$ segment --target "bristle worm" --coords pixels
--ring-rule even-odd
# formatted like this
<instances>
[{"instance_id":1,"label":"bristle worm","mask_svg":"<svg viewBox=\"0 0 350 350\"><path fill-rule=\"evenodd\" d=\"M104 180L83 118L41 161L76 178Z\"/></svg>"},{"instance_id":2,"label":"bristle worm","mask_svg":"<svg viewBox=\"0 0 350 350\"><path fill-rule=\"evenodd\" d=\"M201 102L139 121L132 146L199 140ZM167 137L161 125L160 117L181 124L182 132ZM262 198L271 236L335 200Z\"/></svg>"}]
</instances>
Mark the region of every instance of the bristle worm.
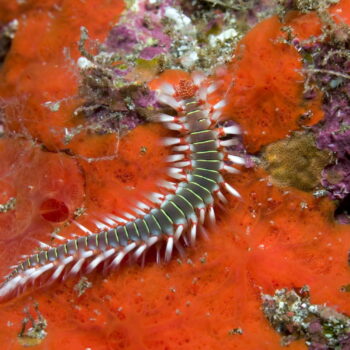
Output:
<instances>
[{"instance_id":1,"label":"bristle worm","mask_svg":"<svg viewBox=\"0 0 350 350\"><path fill-rule=\"evenodd\" d=\"M200 225L205 225L207 215L211 223L215 221L215 197L224 202L225 198L220 190L221 187L238 198L238 192L230 185L223 181L221 174L226 171L233 172L233 168L224 164L224 158L240 164L244 162L243 158L229 155L224 147L231 144L230 140L221 141L219 137L239 132L239 127L217 127L217 121L220 116L220 108L225 107L225 101L221 100L211 107L202 101L203 96L214 91L214 86L207 88L201 85L203 79L195 73L192 77L193 95L189 97L187 91L182 99L177 87L168 84L159 91L158 100L178 110L177 117L163 114L157 119L170 129L180 132L181 136L177 138L168 138L162 143L168 147L173 147L175 153L168 158L169 162L185 161L173 164L167 173L179 181L175 182L163 181L163 185L172 194L153 193L148 197L153 206L139 202L138 209L133 211L138 214L122 213L122 218L109 213L94 222L101 232L94 234L84 226L73 220L73 222L84 235L52 248L45 246L44 253L35 254L18 264L0 287L0 302L16 296L40 278L40 285L44 285L60 278L65 279L78 273L89 273L104 262L104 269L116 267L130 255L134 260L144 256L151 246L156 246L157 261L160 261L160 248L165 261L170 261L174 247L181 247L180 243L186 244L195 242ZM178 168L187 165L188 169ZM168 123L170 119L176 123Z\"/></svg>"}]
</instances>

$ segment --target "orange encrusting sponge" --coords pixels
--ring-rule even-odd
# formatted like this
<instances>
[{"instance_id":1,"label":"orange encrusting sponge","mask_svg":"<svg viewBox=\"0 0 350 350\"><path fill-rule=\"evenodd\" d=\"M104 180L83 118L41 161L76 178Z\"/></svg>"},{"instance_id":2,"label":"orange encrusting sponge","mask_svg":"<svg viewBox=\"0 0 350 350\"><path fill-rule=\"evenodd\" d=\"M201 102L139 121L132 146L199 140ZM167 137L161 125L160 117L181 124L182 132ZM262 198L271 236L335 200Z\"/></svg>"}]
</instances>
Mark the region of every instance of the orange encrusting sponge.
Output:
<instances>
[{"instance_id":1,"label":"orange encrusting sponge","mask_svg":"<svg viewBox=\"0 0 350 350\"><path fill-rule=\"evenodd\" d=\"M3 100L2 106L5 110L7 117L6 121L7 129L24 135L29 134L34 138L39 140L51 150L56 150L69 147L64 142L65 128L71 128L77 125L78 119L71 114L81 102L77 97L77 93L79 73L76 62L81 55L78 49L81 25L87 27L91 38L103 41L107 35L111 24L117 21L124 7L123 1L93 0L83 2L79 1L63 0L65 1L49 1L44 3L40 1L31 1L22 6L9 6L7 1L0 1L0 21L18 18L19 26L4 64L0 71L0 94ZM59 110L52 110L48 107L60 101ZM10 17L8 10L14 11Z\"/></svg>"},{"instance_id":2,"label":"orange encrusting sponge","mask_svg":"<svg viewBox=\"0 0 350 350\"><path fill-rule=\"evenodd\" d=\"M341 286L348 283L349 273L346 263L348 249L350 242L346 228L333 223L331 216L333 208L327 200L316 200L310 195L294 190L285 192L267 184L264 172L245 171L234 184L245 200L240 202L232 199L224 210L219 213L217 226L209 232L209 240L201 239L195 247L187 249L184 257L175 257L171 263L166 265L150 264L143 268L139 266L126 266L107 276L96 273L87 276L92 285L79 298L74 287L80 279L76 278L62 284L57 284L50 288L33 292L31 297L39 303L40 310L49 322L48 336L38 348L69 349L77 347L103 349L207 349L213 350L225 348L242 349L281 349L278 334L270 328L263 316L260 307L260 292L273 294L276 288L301 286L307 284L311 287L312 303L326 303L342 312L350 312L347 294L339 290ZM0 317L11 325L0 330L0 339L5 344L11 343L15 344L24 306L28 304L28 298L24 297L0 308ZM230 335L230 329L243 328L243 335ZM290 349L306 349L301 343L292 343ZM108 169L112 171L121 165L117 159ZM127 179L123 186L132 185L132 179ZM115 184L115 191L122 186ZM112 205L105 202L105 207ZM20 348L13 344L13 349Z\"/></svg>"},{"instance_id":3,"label":"orange encrusting sponge","mask_svg":"<svg viewBox=\"0 0 350 350\"><path fill-rule=\"evenodd\" d=\"M255 26L241 41L238 45L231 63L228 67L224 77L226 83L223 87L224 91L229 88L227 97L228 103L226 110L227 116L235 120L242 126L244 132L244 140L248 150L253 153L259 151L262 146L285 137L292 131L298 129L303 125L312 125L324 118L321 109L321 96L310 102L303 98L303 79L301 58L294 47L281 42L286 35L281 31L282 26L277 17L272 17ZM305 15L302 25L314 28L314 20L318 23L315 16ZM291 20L288 24L295 28L301 25ZM302 118L307 114L310 118Z\"/></svg>"}]
</instances>

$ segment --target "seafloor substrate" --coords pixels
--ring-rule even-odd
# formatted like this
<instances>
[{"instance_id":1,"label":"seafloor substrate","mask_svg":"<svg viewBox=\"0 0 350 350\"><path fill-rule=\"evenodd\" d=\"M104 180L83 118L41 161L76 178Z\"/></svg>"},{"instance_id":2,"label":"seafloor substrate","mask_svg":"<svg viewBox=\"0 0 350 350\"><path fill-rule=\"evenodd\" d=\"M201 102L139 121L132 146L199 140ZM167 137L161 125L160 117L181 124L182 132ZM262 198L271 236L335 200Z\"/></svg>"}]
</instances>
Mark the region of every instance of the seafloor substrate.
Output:
<instances>
[{"instance_id":1,"label":"seafloor substrate","mask_svg":"<svg viewBox=\"0 0 350 350\"><path fill-rule=\"evenodd\" d=\"M276 290L309 287L312 305L325 304L343 314L350 314L349 272L348 253L350 246L349 226L336 223L333 216L335 205L328 197L316 198L310 193L291 187L278 187L271 184L268 173L256 166L226 178L241 193L242 201L231 198L227 206L219 210L216 228L208 232L209 239L201 238L195 247L187 249L184 257L177 256L168 265L127 266L107 276L96 273L87 276L88 280L73 279L42 290L37 290L0 307L0 342L8 349L22 349L28 338L22 329L22 320L29 315L23 310L36 302L47 326L33 308L29 311L37 321L31 325L43 336L34 348L55 350L76 349L106 350L127 349L202 349L256 349L263 350L281 349L281 339L263 314L261 294L274 296ZM168 132L155 123L143 123L119 139L115 133L96 133L84 129L67 142L65 131L76 127L82 121L74 118L73 111L82 104L81 96L77 97L79 74L76 61L81 54L77 46L80 36L80 25L88 28L90 37L104 41L123 9L122 1L39 1L16 2L0 1L0 19L4 24L16 18L20 24L0 72L0 94L5 113L1 116L6 136L1 139L0 148L1 201L3 205L0 215L0 270L2 275L25 254L33 253L39 239L50 244L56 242L50 234L55 230L67 238L75 229L68 221L73 218L91 226L90 216L127 207L127 200L139 198L144 191L156 189L155 181L165 175L164 158L168 151L161 146L158 140ZM273 17L259 24L245 36L237 47L236 56L224 74L229 85L234 76L235 84L229 91L226 116L238 121L244 131L243 140L248 152L258 152L262 147L285 137L292 131L315 124L323 118L321 95L311 100L305 100L301 58L294 48L277 40L282 36L280 19ZM303 39L320 33L320 21L314 12L303 14L293 12L287 23ZM349 23L350 1L344 0L330 10ZM290 343L289 350L306 349L305 338ZM58 110L48 108L47 101L62 101ZM300 118L310 110L311 119Z\"/></svg>"}]
</instances>

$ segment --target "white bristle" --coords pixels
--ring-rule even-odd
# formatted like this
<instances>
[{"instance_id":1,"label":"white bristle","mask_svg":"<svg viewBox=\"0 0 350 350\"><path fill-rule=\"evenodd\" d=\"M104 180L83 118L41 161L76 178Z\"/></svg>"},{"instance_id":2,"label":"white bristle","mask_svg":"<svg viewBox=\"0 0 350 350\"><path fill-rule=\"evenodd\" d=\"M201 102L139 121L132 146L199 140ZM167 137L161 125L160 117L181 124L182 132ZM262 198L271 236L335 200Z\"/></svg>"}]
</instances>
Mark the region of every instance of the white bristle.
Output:
<instances>
[{"instance_id":1,"label":"white bristle","mask_svg":"<svg viewBox=\"0 0 350 350\"><path fill-rule=\"evenodd\" d=\"M118 253L112 262L111 261L110 267L113 267L111 268L118 266L121 262L125 256L127 254L123 251L122 251Z\"/></svg>"},{"instance_id":2,"label":"white bristle","mask_svg":"<svg viewBox=\"0 0 350 350\"><path fill-rule=\"evenodd\" d=\"M219 190L214 193L216 194L218 198L221 202L226 204L227 203L227 199L226 198L221 191L220 192Z\"/></svg>"},{"instance_id":3,"label":"white bristle","mask_svg":"<svg viewBox=\"0 0 350 350\"><path fill-rule=\"evenodd\" d=\"M178 119L173 116L166 114L164 114L160 113L162 114L158 114L153 118L157 121L162 122L173 122L177 120Z\"/></svg>"},{"instance_id":4,"label":"white bristle","mask_svg":"<svg viewBox=\"0 0 350 350\"><path fill-rule=\"evenodd\" d=\"M168 156L166 159L167 162L176 162L181 160L184 159L184 154L175 154Z\"/></svg>"},{"instance_id":5,"label":"white bristle","mask_svg":"<svg viewBox=\"0 0 350 350\"><path fill-rule=\"evenodd\" d=\"M181 190L182 191L183 188L186 187L187 183L186 181L182 181L184 182L179 182L177 188L176 192L174 193L178 194Z\"/></svg>"},{"instance_id":6,"label":"white bristle","mask_svg":"<svg viewBox=\"0 0 350 350\"><path fill-rule=\"evenodd\" d=\"M233 155L229 155L227 156L230 161L234 163L242 165L246 163L245 162L244 158L237 156Z\"/></svg>"},{"instance_id":7,"label":"white bristle","mask_svg":"<svg viewBox=\"0 0 350 350\"><path fill-rule=\"evenodd\" d=\"M158 186L165 188L172 191L176 190L176 188L177 188L175 183L170 181L163 180L159 180L158 182Z\"/></svg>"},{"instance_id":8,"label":"white bristle","mask_svg":"<svg viewBox=\"0 0 350 350\"><path fill-rule=\"evenodd\" d=\"M94 234L84 226L76 221L74 219L73 222L78 228L84 232L89 235L90 235Z\"/></svg>"},{"instance_id":9,"label":"white bristle","mask_svg":"<svg viewBox=\"0 0 350 350\"><path fill-rule=\"evenodd\" d=\"M123 216L129 220L133 221L134 219L135 221L136 217L130 213L124 212L123 211Z\"/></svg>"},{"instance_id":10,"label":"white bristle","mask_svg":"<svg viewBox=\"0 0 350 350\"><path fill-rule=\"evenodd\" d=\"M116 252L116 249L114 248L110 248L112 249L109 249L103 253L104 260L105 259L107 259L111 256Z\"/></svg>"},{"instance_id":11,"label":"white bristle","mask_svg":"<svg viewBox=\"0 0 350 350\"><path fill-rule=\"evenodd\" d=\"M62 241L65 241L66 239L66 238L55 233L52 233L51 235L52 237Z\"/></svg>"},{"instance_id":12,"label":"white bristle","mask_svg":"<svg viewBox=\"0 0 350 350\"><path fill-rule=\"evenodd\" d=\"M2 286L1 285L0 291L0 295L1 297L11 293L12 291L18 287L18 285L22 285L20 283L22 277L19 275L15 277Z\"/></svg>"},{"instance_id":13,"label":"white bristle","mask_svg":"<svg viewBox=\"0 0 350 350\"><path fill-rule=\"evenodd\" d=\"M19 283L20 285L24 285L27 281L30 278L31 274L35 272L36 268L33 267L33 268L28 269L23 272L22 275L23 275L22 278L19 279ZM19 276L21 277L20 274Z\"/></svg>"},{"instance_id":14,"label":"white bristle","mask_svg":"<svg viewBox=\"0 0 350 350\"><path fill-rule=\"evenodd\" d=\"M103 254L101 254L99 255L92 260L86 268L86 272L89 273L93 271L98 265L99 264L104 260L103 258Z\"/></svg>"},{"instance_id":15,"label":"white bristle","mask_svg":"<svg viewBox=\"0 0 350 350\"><path fill-rule=\"evenodd\" d=\"M168 172L167 172L169 176L179 180L184 179L187 177L183 174L183 170L178 168L168 168Z\"/></svg>"},{"instance_id":16,"label":"white bristle","mask_svg":"<svg viewBox=\"0 0 350 350\"><path fill-rule=\"evenodd\" d=\"M94 270L100 263L108 258L115 253L115 249L113 248L112 248L100 254L92 260L88 266L87 267L87 273L88 273Z\"/></svg>"},{"instance_id":17,"label":"white bristle","mask_svg":"<svg viewBox=\"0 0 350 350\"><path fill-rule=\"evenodd\" d=\"M94 252L91 250L87 250L89 251L85 251L81 252L80 256L85 259L90 257L94 255Z\"/></svg>"},{"instance_id":18,"label":"white bristle","mask_svg":"<svg viewBox=\"0 0 350 350\"><path fill-rule=\"evenodd\" d=\"M176 146L172 149L177 152L182 152L189 151L190 149L190 145L187 144L185 145Z\"/></svg>"},{"instance_id":19,"label":"white bristle","mask_svg":"<svg viewBox=\"0 0 350 350\"><path fill-rule=\"evenodd\" d=\"M65 258L60 262L64 265L67 265L68 264L74 260L74 257L73 256L69 256Z\"/></svg>"},{"instance_id":20,"label":"white bristle","mask_svg":"<svg viewBox=\"0 0 350 350\"><path fill-rule=\"evenodd\" d=\"M226 101L224 100L222 100L220 101L213 106L213 109L216 110L220 109L226 106Z\"/></svg>"},{"instance_id":21,"label":"white bristle","mask_svg":"<svg viewBox=\"0 0 350 350\"><path fill-rule=\"evenodd\" d=\"M211 115L211 119L214 121L216 121L220 118L221 114L221 111L216 111Z\"/></svg>"},{"instance_id":22,"label":"white bristle","mask_svg":"<svg viewBox=\"0 0 350 350\"><path fill-rule=\"evenodd\" d=\"M174 233L175 240L178 240L181 236L184 230L184 225L178 225L176 229L175 234Z\"/></svg>"},{"instance_id":23,"label":"white bristle","mask_svg":"<svg viewBox=\"0 0 350 350\"><path fill-rule=\"evenodd\" d=\"M173 165L180 168L186 167L191 165L191 161L185 161L181 162L178 162Z\"/></svg>"},{"instance_id":24,"label":"white bristle","mask_svg":"<svg viewBox=\"0 0 350 350\"><path fill-rule=\"evenodd\" d=\"M204 228L206 227L202 225L201 227L200 225L200 230L202 237L206 240L210 239L209 238L208 231Z\"/></svg>"},{"instance_id":25,"label":"white bristle","mask_svg":"<svg viewBox=\"0 0 350 350\"><path fill-rule=\"evenodd\" d=\"M220 145L221 146L226 147L234 145L238 142L237 141L233 139L228 139L230 140L221 140L219 141Z\"/></svg>"},{"instance_id":26,"label":"white bristle","mask_svg":"<svg viewBox=\"0 0 350 350\"><path fill-rule=\"evenodd\" d=\"M207 98L207 89L204 87L200 87L199 91L198 92L198 96L200 100L205 101Z\"/></svg>"},{"instance_id":27,"label":"white bristle","mask_svg":"<svg viewBox=\"0 0 350 350\"><path fill-rule=\"evenodd\" d=\"M175 89L174 88L171 84L167 83L165 83L160 86L159 90L162 94L166 94L172 96L176 93Z\"/></svg>"},{"instance_id":28,"label":"white bristle","mask_svg":"<svg viewBox=\"0 0 350 350\"><path fill-rule=\"evenodd\" d=\"M171 107L176 110L182 107L182 104L179 102L174 98L168 95L164 94L159 94L158 98L158 102L159 101L170 106Z\"/></svg>"},{"instance_id":29,"label":"white bristle","mask_svg":"<svg viewBox=\"0 0 350 350\"><path fill-rule=\"evenodd\" d=\"M216 91L218 87L217 84L214 83L212 84L209 86L208 86L207 90L207 94L209 95Z\"/></svg>"},{"instance_id":30,"label":"white bristle","mask_svg":"<svg viewBox=\"0 0 350 350\"><path fill-rule=\"evenodd\" d=\"M136 205L142 210L150 210L151 208L150 206L140 201L138 201Z\"/></svg>"},{"instance_id":31,"label":"white bristle","mask_svg":"<svg viewBox=\"0 0 350 350\"><path fill-rule=\"evenodd\" d=\"M144 244L142 245L136 249L134 253L133 254L134 258L137 260L145 251L147 247L147 246L148 245Z\"/></svg>"},{"instance_id":32,"label":"white bristle","mask_svg":"<svg viewBox=\"0 0 350 350\"><path fill-rule=\"evenodd\" d=\"M145 241L147 242L147 246L150 247L156 243L157 241L158 243L159 238L156 236L152 236L150 237Z\"/></svg>"},{"instance_id":33,"label":"white bristle","mask_svg":"<svg viewBox=\"0 0 350 350\"><path fill-rule=\"evenodd\" d=\"M146 215L146 212L145 212L138 208L134 208L132 209L138 216L142 217L142 216Z\"/></svg>"},{"instance_id":34,"label":"white bristle","mask_svg":"<svg viewBox=\"0 0 350 350\"><path fill-rule=\"evenodd\" d=\"M123 250L118 253L110 265L111 267L115 267L119 265L125 256L130 252L136 247L136 243L134 242L126 246Z\"/></svg>"},{"instance_id":35,"label":"white bristle","mask_svg":"<svg viewBox=\"0 0 350 350\"><path fill-rule=\"evenodd\" d=\"M165 196L158 193L152 193L147 196L150 201L153 202L157 204L161 204L162 202L162 200L164 197Z\"/></svg>"},{"instance_id":36,"label":"white bristle","mask_svg":"<svg viewBox=\"0 0 350 350\"><path fill-rule=\"evenodd\" d=\"M112 227L115 227L113 226L117 225L117 223L109 218L108 216L103 216L105 217L101 217L101 220Z\"/></svg>"},{"instance_id":37,"label":"white bristle","mask_svg":"<svg viewBox=\"0 0 350 350\"><path fill-rule=\"evenodd\" d=\"M151 195L159 199L164 199L165 196L162 194L157 192L153 192Z\"/></svg>"},{"instance_id":38,"label":"white bristle","mask_svg":"<svg viewBox=\"0 0 350 350\"><path fill-rule=\"evenodd\" d=\"M160 251L160 247L158 244L156 247L156 263L159 264L161 263Z\"/></svg>"},{"instance_id":39,"label":"white bristle","mask_svg":"<svg viewBox=\"0 0 350 350\"><path fill-rule=\"evenodd\" d=\"M202 113L204 117L209 117L209 113L210 113L209 109L204 109L203 108Z\"/></svg>"},{"instance_id":40,"label":"white bristle","mask_svg":"<svg viewBox=\"0 0 350 350\"><path fill-rule=\"evenodd\" d=\"M224 163L223 170L229 173L234 174L239 173L239 170L238 170L233 167L229 166L225 164Z\"/></svg>"},{"instance_id":41,"label":"white bristle","mask_svg":"<svg viewBox=\"0 0 350 350\"><path fill-rule=\"evenodd\" d=\"M128 254L136 247L136 243L134 242L129 244L124 248L124 251L127 255Z\"/></svg>"},{"instance_id":42,"label":"white bristle","mask_svg":"<svg viewBox=\"0 0 350 350\"><path fill-rule=\"evenodd\" d=\"M232 125L232 126L223 127L223 129L226 135L229 134L240 134L240 128L237 126Z\"/></svg>"},{"instance_id":43,"label":"white bristle","mask_svg":"<svg viewBox=\"0 0 350 350\"><path fill-rule=\"evenodd\" d=\"M199 221L202 225L204 223L206 210L205 208L200 208L199 211Z\"/></svg>"},{"instance_id":44,"label":"white bristle","mask_svg":"<svg viewBox=\"0 0 350 350\"><path fill-rule=\"evenodd\" d=\"M190 234L190 240L192 245L194 244L196 240L197 228L197 223L193 223L191 227Z\"/></svg>"},{"instance_id":45,"label":"white bristle","mask_svg":"<svg viewBox=\"0 0 350 350\"><path fill-rule=\"evenodd\" d=\"M197 72L193 72L191 75L193 82L198 88L201 84L206 78L206 77L203 73L199 72L195 71Z\"/></svg>"},{"instance_id":46,"label":"white bristle","mask_svg":"<svg viewBox=\"0 0 350 350\"><path fill-rule=\"evenodd\" d=\"M225 181L224 185L227 191L234 196L239 198L241 197L239 193L231 186L226 182Z\"/></svg>"},{"instance_id":47,"label":"white bristle","mask_svg":"<svg viewBox=\"0 0 350 350\"><path fill-rule=\"evenodd\" d=\"M116 222L117 224L122 223L128 223L128 221L123 218L120 217L113 214L109 214L108 217Z\"/></svg>"},{"instance_id":48,"label":"white bristle","mask_svg":"<svg viewBox=\"0 0 350 350\"><path fill-rule=\"evenodd\" d=\"M38 243L40 247L41 248L46 249L48 249L53 248L51 246L43 242L39 241L38 242Z\"/></svg>"},{"instance_id":49,"label":"white bristle","mask_svg":"<svg viewBox=\"0 0 350 350\"><path fill-rule=\"evenodd\" d=\"M110 228L110 227L103 223L97 220L93 220L93 222L99 230L109 230Z\"/></svg>"},{"instance_id":50,"label":"white bristle","mask_svg":"<svg viewBox=\"0 0 350 350\"><path fill-rule=\"evenodd\" d=\"M31 274L30 278L33 279L33 280L37 278L45 272L49 270L54 267L54 264L52 263L48 263L50 264L47 264L39 268L32 274Z\"/></svg>"},{"instance_id":51,"label":"white bristle","mask_svg":"<svg viewBox=\"0 0 350 350\"><path fill-rule=\"evenodd\" d=\"M59 278L65 267L66 266L62 264L57 267L55 271L51 276L49 280L51 282L52 282Z\"/></svg>"},{"instance_id":52,"label":"white bristle","mask_svg":"<svg viewBox=\"0 0 350 350\"><path fill-rule=\"evenodd\" d=\"M216 219L215 218L215 212L213 206L210 206L209 209L209 217L211 224L214 224Z\"/></svg>"},{"instance_id":53,"label":"white bristle","mask_svg":"<svg viewBox=\"0 0 350 350\"><path fill-rule=\"evenodd\" d=\"M166 137L168 138L163 138L162 140L162 144L166 146L170 146L175 145L181 143L181 138L180 138Z\"/></svg>"},{"instance_id":54,"label":"white bristle","mask_svg":"<svg viewBox=\"0 0 350 350\"><path fill-rule=\"evenodd\" d=\"M74 276L75 275L80 271L82 266L85 261L85 259L79 259L73 266L70 271L66 274L66 277L70 276Z\"/></svg>"},{"instance_id":55,"label":"white bristle","mask_svg":"<svg viewBox=\"0 0 350 350\"><path fill-rule=\"evenodd\" d=\"M169 262L171 258L174 244L174 238L170 236L169 238L168 236L165 252L165 262Z\"/></svg>"},{"instance_id":56,"label":"white bristle","mask_svg":"<svg viewBox=\"0 0 350 350\"><path fill-rule=\"evenodd\" d=\"M183 126L182 124L172 123L166 123L165 125L169 130L180 131L182 128L183 130Z\"/></svg>"}]
</instances>

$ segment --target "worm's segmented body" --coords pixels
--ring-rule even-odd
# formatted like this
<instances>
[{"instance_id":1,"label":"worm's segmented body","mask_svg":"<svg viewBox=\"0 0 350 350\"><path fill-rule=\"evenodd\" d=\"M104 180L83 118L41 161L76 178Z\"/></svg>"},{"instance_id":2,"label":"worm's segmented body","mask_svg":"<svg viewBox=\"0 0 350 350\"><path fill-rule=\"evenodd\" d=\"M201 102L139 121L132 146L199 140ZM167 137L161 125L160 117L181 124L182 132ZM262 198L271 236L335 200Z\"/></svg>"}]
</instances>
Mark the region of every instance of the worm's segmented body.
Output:
<instances>
[{"instance_id":1,"label":"worm's segmented body","mask_svg":"<svg viewBox=\"0 0 350 350\"><path fill-rule=\"evenodd\" d=\"M126 256L135 259L144 258L145 254L152 246L156 247L156 258L159 263L164 253L164 261L170 261L174 247L179 247L183 242L186 246L195 242L199 227L209 221L215 221L214 205L215 197L225 202L221 187L235 196L239 196L237 192L223 180L222 172L236 172L235 168L227 165L227 160L234 163L243 164L243 158L227 154L225 147L230 145L230 140L219 140L223 135L240 133L236 126L216 127L221 114L220 109L226 104L223 100L212 106L205 104L206 96L215 91L215 85L203 86L202 81L206 78L198 74L192 74L193 82L186 82L187 86L184 93L178 92L171 84L164 84L159 91L159 102L169 105L178 112L177 116L162 114L158 115L158 121L164 123L169 129L178 131L182 137L168 138L164 140L164 144L172 148L175 153L167 159L175 164L168 169L168 175L176 181L162 181L159 185L167 190L167 194L153 193L149 198L154 205L139 202L135 211L137 215L126 214L124 219L111 214L105 216L99 226L106 229L97 234L91 234L84 226L79 225L86 235L69 241L56 247L52 247L31 256L17 266L6 279L0 288L0 301L8 300L24 291L28 285L39 281L39 285L46 285L58 280L81 273L90 273L103 262L105 269L111 269L119 265Z\"/></svg>"}]
</instances>

